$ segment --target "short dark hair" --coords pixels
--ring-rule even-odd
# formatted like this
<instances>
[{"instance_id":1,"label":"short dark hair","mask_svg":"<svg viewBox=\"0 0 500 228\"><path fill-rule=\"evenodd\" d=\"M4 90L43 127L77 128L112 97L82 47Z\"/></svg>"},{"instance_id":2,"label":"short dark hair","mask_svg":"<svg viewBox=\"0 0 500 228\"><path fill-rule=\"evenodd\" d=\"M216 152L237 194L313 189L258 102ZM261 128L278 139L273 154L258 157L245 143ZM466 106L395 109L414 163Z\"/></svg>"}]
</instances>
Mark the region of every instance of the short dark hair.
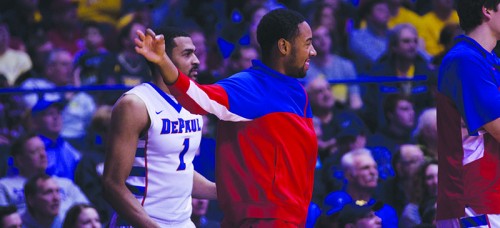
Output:
<instances>
[{"instance_id":1,"label":"short dark hair","mask_svg":"<svg viewBox=\"0 0 500 228\"><path fill-rule=\"evenodd\" d=\"M12 214L17 213L18 210L16 206L14 205L9 205L7 206L0 206L0 224L2 228L4 226L3 221L4 217L6 217Z\"/></svg>"},{"instance_id":2,"label":"short dark hair","mask_svg":"<svg viewBox=\"0 0 500 228\"><path fill-rule=\"evenodd\" d=\"M38 137L38 135L33 132L28 132L18 137L13 143L11 147L11 151L10 152L12 157L16 157L24 153L25 147L26 142L31 139L35 137Z\"/></svg>"},{"instance_id":3,"label":"short dark hair","mask_svg":"<svg viewBox=\"0 0 500 228\"><path fill-rule=\"evenodd\" d=\"M28 198L33 196L37 194L38 190L38 188L37 184L38 180L47 180L51 178L51 176L50 176L45 173L40 173L38 174L37 174L28 179L24 186L24 194L27 208L30 213L33 214L33 209L29 203L28 202Z\"/></svg>"},{"instance_id":4,"label":"short dark hair","mask_svg":"<svg viewBox=\"0 0 500 228\"><path fill-rule=\"evenodd\" d=\"M174 39L178 37L190 37L190 35L185 31L181 29L176 27L167 26L165 27L159 28L156 32L156 34L161 34L164 36L165 42L165 50L168 55L171 56L172 51L176 46Z\"/></svg>"},{"instance_id":5,"label":"short dark hair","mask_svg":"<svg viewBox=\"0 0 500 228\"><path fill-rule=\"evenodd\" d=\"M172 56L172 52L176 45L174 41L175 38L180 37L190 37L190 35L186 32L181 29L175 27L167 26L166 27L158 28L155 32L157 35L161 34L164 36L165 44L165 51L167 55L171 58ZM152 74L156 74L157 70L155 64L151 63L152 62L147 61L149 67L152 72Z\"/></svg>"},{"instance_id":6,"label":"short dark hair","mask_svg":"<svg viewBox=\"0 0 500 228\"><path fill-rule=\"evenodd\" d=\"M406 101L410 102L413 106L413 102L411 98L409 96L399 93L396 94L391 94L387 96L384 100L383 104L383 108L384 116L387 122L390 122L389 115L387 114L391 113L395 113L394 112L396 109L398 102L403 100Z\"/></svg>"},{"instance_id":7,"label":"short dark hair","mask_svg":"<svg viewBox=\"0 0 500 228\"><path fill-rule=\"evenodd\" d=\"M263 17L259 23L257 30L257 39L261 49L262 56L268 56L273 48L276 44L279 39L283 38L289 41L293 41L296 36L298 35L299 31L298 25L306 20L300 13L293 10L288 9L284 8L273 10L268 13Z\"/></svg>"},{"instance_id":8,"label":"short dark hair","mask_svg":"<svg viewBox=\"0 0 500 228\"><path fill-rule=\"evenodd\" d=\"M80 203L72 206L66 213L62 228L71 228L75 227L79 216L82 212L85 209L90 208L94 208L97 212L97 209L91 205L90 204Z\"/></svg>"},{"instance_id":9,"label":"short dark hair","mask_svg":"<svg viewBox=\"0 0 500 228\"><path fill-rule=\"evenodd\" d=\"M497 11L496 7L500 2L500 0L457 0L456 3L457 13L459 17L459 22L461 27L466 33L470 31L478 26L483 22L482 9L483 6L488 9L492 10Z\"/></svg>"}]
</instances>

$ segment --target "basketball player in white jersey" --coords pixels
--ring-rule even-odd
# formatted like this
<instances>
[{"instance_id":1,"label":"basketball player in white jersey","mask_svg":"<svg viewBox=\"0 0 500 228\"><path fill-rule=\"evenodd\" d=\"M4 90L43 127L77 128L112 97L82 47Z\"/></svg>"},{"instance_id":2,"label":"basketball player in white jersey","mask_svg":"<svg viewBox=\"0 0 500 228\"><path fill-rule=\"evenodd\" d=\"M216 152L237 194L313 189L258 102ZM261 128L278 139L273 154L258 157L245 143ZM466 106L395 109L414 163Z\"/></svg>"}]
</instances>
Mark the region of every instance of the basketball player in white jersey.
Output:
<instances>
[{"instance_id":1,"label":"basketball player in white jersey","mask_svg":"<svg viewBox=\"0 0 500 228\"><path fill-rule=\"evenodd\" d=\"M192 162L201 140L202 116L192 114L183 108L169 92L161 77L159 72L152 68L153 74L152 81L137 86L125 93L116 103L112 111L111 127L108 144L103 177L105 196L117 213L112 220L110 226L115 227L195 227L190 218L192 209L191 202L191 196L198 198L216 199L216 188L215 183L209 181L194 170ZM197 74L199 61L194 52L196 48L188 34L175 28L169 28L162 32L165 37L166 45L166 52L180 71L194 78Z\"/></svg>"}]
</instances>

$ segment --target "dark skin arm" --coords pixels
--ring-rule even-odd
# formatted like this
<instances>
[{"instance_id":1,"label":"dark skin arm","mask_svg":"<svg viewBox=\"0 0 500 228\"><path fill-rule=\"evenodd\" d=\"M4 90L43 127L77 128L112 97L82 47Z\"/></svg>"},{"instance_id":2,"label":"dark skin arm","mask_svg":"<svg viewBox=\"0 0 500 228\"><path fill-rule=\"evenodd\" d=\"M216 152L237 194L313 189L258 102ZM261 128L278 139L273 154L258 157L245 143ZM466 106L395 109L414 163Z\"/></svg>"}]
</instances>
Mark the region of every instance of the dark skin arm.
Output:
<instances>
[{"instance_id":1,"label":"dark skin arm","mask_svg":"<svg viewBox=\"0 0 500 228\"><path fill-rule=\"evenodd\" d=\"M148 215L140 203L128 189L125 184L125 182L131 171L139 137L143 131L149 127L149 119L145 105L136 95L124 95L116 104L112 112L111 125L105 163L103 178L104 192L106 200L110 203L117 213L134 227L160 227Z\"/></svg>"}]
</instances>

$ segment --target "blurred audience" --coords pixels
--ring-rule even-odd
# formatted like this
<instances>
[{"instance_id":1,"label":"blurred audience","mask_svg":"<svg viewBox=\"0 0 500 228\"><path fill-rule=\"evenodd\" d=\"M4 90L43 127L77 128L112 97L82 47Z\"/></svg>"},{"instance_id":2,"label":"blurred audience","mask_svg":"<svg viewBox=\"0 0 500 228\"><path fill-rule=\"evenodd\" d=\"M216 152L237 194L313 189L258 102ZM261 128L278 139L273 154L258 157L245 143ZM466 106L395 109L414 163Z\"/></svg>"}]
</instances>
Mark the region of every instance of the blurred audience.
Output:
<instances>
[{"instance_id":1,"label":"blurred audience","mask_svg":"<svg viewBox=\"0 0 500 228\"><path fill-rule=\"evenodd\" d=\"M425 48L427 52L432 56L434 56L445 50L445 47L439 42L441 30L448 24L458 24L459 22L458 14L454 8L454 0L432 0L432 10L424 15L422 17L422 25L419 31L419 33L422 37L425 43Z\"/></svg>"},{"instance_id":2,"label":"blurred audience","mask_svg":"<svg viewBox=\"0 0 500 228\"><path fill-rule=\"evenodd\" d=\"M417 171L424 161L424 153L418 145L410 144L402 144L396 153L393 157L393 166L396 172L396 176L382 183L377 190L377 194L379 199L395 208L395 209L399 216L408 202L415 187L413 183L414 176Z\"/></svg>"},{"instance_id":3,"label":"blurred audience","mask_svg":"<svg viewBox=\"0 0 500 228\"><path fill-rule=\"evenodd\" d=\"M420 224L425 223L429 223L428 217L423 223L422 218L427 216L421 216L420 211L424 212L428 208L422 208L422 211L419 205L423 205L423 206L429 202L434 202L437 195L438 173L438 164L436 160L431 159L421 164L413 178L413 188L410 193L409 202L405 207L400 217L399 227L413 227Z\"/></svg>"},{"instance_id":4,"label":"blurred audience","mask_svg":"<svg viewBox=\"0 0 500 228\"><path fill-rule=\"evenodd\" d=\"M206 199L202 199L192 198L192 212L191 219L197 228L215 228L220 227L220 226L219 222L213 221L208 219L206 216L207 211L210 201Z\"/></svg>"},{"instance_id":5,"label":"blurred audience","mask_svg":"<svg viewBox=\"0 0 500 228\"><path fill-rule=\"evenodd\" d=\"M332 41L327 27L320 25L313 28L313 37L314 35L313 44L317 53L316 57L311 59L310 67L305 78L306 82L321 76L329 81L342 80L353 80L357 78L356 71L352 62L347 59L331 53ZM345 109L350 109L355 110L361 108L363 104L359 86L351 83L350 85L334 83L332 89L337 102L335 103L339 106Z\"/></svg>"},{"instance_id":6,"label":"blurred audience","mask_svg":"<svg viewBox=\"0 0 500 228\"><path fill-rule=\"evenodd\" d=\"M416 127L413 134L414 141L420 145L425 153L427 157L437 160L438 158L438 151L437 147L438 143L437 130L437 115L436 108L432 107L423 111L420 115L418 119Z\"/></svg>"},{"instance_id":7,"label":"blurred audience","mask_svg":"<svg viewBox=\"0 0 500 228\"><path fill-rule=\"evenodd\" d=\"M22 221L19 213L18 212L17 207L13 205L9 205L11 206L0 206L0 227L5 228L21 228L22 226Z\"/></svg>"},{"instance_id":8,"label":"blurred audience","mask_svg":"<svg viewBox=\"0 0 500 228\"><path fill-rule=\"evenodd\" d=\"M357 73L364 76L369 70L375 61L383 54L387 47L388 35L388 22L390 18L389 6L386 0L367 0L362 2L359 9L359 14L361 18L366 20L366 28L355 29L350 33L349 44L350 55L355 65Z\"/></svg>"},{"instance_id":9,"label":"blurred audience","mask_svg":"<svg viewBox=\"0 0 500 228\"><path fill-rule=\"evenodd\" d=\"M20 213L24 212L26 208L26 201L23 192L24 186L27 180L32 177L39 174L45 174L47 167L47 157L44 145L40 137L31 133L22 136L13 144L11 153L14 160L15 165L19 170L19 175L0 178L0 205L16 205ZM58 185L60 204L59 214L62 219L69 207L76 203L87 203L88 201L86 197L78 187L70 179L53 176L51 177Z\"/></svg>"},{"instance_id":10,"label":"blurred audience","mask_svg":"<svg viewBox=\"0 0 500 228\"><path fill-rule=\"evenodd\" d=\"M96 209L92 206L87 204L76 204L69 209L64 220L62 228L101 228L101 221L98 214Z\"/></svg>"},{"instance_id":11,"label":"blurred audience","mask_svg":"<svg viewBox=\"0 0 500 228\"><path fill-rule=\"evenodd\" d=\"M18 77L32 68L32 62L28 54L24 51L16 50L9 47L10 40L11 38L9 30L8 25L0 22L0 74L3 74L6 78L9 86L13 86Z\"/></svg>"},{"instance_id":12,"label":"blurred audience","mask_svg":"<svg viewBox=\"0 0 500 228\"><path fill-rule=\"evenodd\" d=\"M342 158L341 164L347 181L347 185L344 191L338 191L330 193L325 199L325 204L328 209L326 214L331 215L341 210L346 204L353 204L359 206L368 206L375 205L378 201L374 198L374 191L377 187L378 183L378 176L377 165L369 150L363 148L351 151L345 154ZM387 204L383 204L375 213L382 221L382 227L397 227L398 221L398 217L394 208Z\"/></svg>"},{"instance_id":13,"label":"blurred audience","mask_svg":"<svg viewBox=\"0 0 500 228\"><path fill-rule=\"evenodd\" d=\"M388 124L380 126L368 139L367 146L371 147L374 146L379 146L384 147L389 150L391 154L395 154L401 144L407 144L411 142L411 133L415 125L415 112L412 101L407 96L399 94L391 94L386 97L383 106L384 122ZM379 123L382 122L379 118ZM376 114L370 114L374 116Z\"/></svg>"},{"instance_id":14,"label":"blurred audience","mask_svg":"<svg viewBox=\"0 0 500 228\"><path fill-rule=\"evenodd\" d=\"M107 140L107 134L110 129L110 123L112 107L108 105L98 107L87 130L87 138L86 143L92 145L84 153L75 171L75 182L85 194L98 212L102 223L107 225L114 211L104 198L102 187L102 176L104 168L105 152L105 143Z\"/></svg>"},{"instance_id":15,"label":"blurred audience","mask_svg":"<svg viewBox=\"0 0 500 228\"><path fill-rule=\"evenodd\" d=\"M413 26L409 24L400 24L393 29L389 34L389 42L386 52L377 61L369 72L369 75L377 78L383 76L394 76L400 79L412 79L416 76L426 76L428 80L422 81L408 81L370 84L367 89L364 99L366 107L365 108L369 116L374 111L378 112L379 118L382 113L380 108L385 98L390 94L394 94L399 93L408 96L412 99L414 107L416 113L420 113L424 109L435 105L434 93L437 87L437 77L436 72L431 69L428 61L420 55L417 49L417 45L418 39L417 32ZM383 119L378 119L379 127L383 127Z\"/></svg>"},{"instance_id":16,"label":"blurred audience","mask_svg":"<svg viewBox=\"0 0 500 228\"><path fill-rule=\"evenodd\" d=\"M46 228L61 227L63 219L60 214L61 195L59 186L55 180L46 174L41 173L31 177L24 186L24 194L26 201L27 210L21 216L24 228Z\"/></svg>"},{"instance_id":17,"label":"blurred audience","mask_svg":"<svg viewBox=\"0 0 500 228\"><path fill-rule=\"evenodd\" d=\"M40 99L31 111L31 129L39 135L44 144L47 155L48 166L46 171L50 175L54 175L68 178L72 180L74 179L74 171L81 157L81 153L76 149L67 141L61 136L62 124L63 124L61 111L64 105L62 102L52 102Z\"/></svg>"}]
</instances>

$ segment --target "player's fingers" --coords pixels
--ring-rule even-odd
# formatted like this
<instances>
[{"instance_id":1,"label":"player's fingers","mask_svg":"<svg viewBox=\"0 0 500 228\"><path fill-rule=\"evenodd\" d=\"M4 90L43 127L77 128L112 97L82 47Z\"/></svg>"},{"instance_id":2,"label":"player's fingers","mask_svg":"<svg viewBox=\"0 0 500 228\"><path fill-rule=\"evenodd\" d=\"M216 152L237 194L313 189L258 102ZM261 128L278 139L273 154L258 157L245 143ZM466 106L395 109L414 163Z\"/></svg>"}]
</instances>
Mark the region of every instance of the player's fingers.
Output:
<instances>
[{"instance_id":1,"label":"player's fingers","mask_svg":"<svg viewBox=\"0 0 500 228\"><path fill-rule=\"evenodd\" d=\"M141 40L138 38L134 38L135 45L140 48L143 48L144 44L143 44L142 40Z\"/></svg>"},{"instance_id":2,"label":"player's fingers","mask_svg":"<svg viewBox=\"0 0 500 228\"><path fill-rule=\"evenodd\" d=\"M141 39L139 40L144 40L145 36L145 35L141 30L137 30L136 32L137 36Z\"/></svg>"},{"instance_id":3,"label":"player's fingers","mask_svg":"<svg viewBox=\"0 0 500 228\"><path fill-rule=\"evenodd\" d=\"M158 40L163 41L164 39L164 35L162 34L158 34L160 35L156 35L155 39Z\"/></svg>"},{"instance_id":4,"label":"player's fingers","mask_svg":"<svg viewBox=\"0 0 500 228\"><path fill-rule=\"evenodd\" d=\"M152 29L148 28L146 31L146 34L154 38L156 37L156 35L154 31Z\"/></svg>"},{"instance_id":5,"label":"player's fingers","mask_svg":"<svg viewBox=\"0 0 500 228\"><path fill-rule=\"evenodd\" d=\"M138 54L142 54L143 52L144 51L140 48L136 46L135 49L135 50Z\"/></svg>"}]
</instances>

